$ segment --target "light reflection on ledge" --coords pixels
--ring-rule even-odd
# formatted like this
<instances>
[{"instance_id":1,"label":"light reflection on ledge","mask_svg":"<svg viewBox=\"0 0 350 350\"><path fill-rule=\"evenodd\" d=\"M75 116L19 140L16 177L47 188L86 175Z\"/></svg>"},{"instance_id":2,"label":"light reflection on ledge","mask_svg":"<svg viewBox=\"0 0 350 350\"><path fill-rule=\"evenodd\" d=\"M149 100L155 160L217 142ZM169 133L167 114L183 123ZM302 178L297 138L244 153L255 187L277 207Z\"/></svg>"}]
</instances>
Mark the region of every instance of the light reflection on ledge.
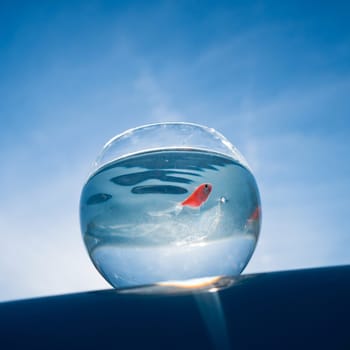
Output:
<instances>
[{"instance_id":1,"label":"light reflection on ledge","mask_svg":"<svg viewBox=\"0 0 350 350\"><path fill-rule=\"evenodd\" d=\"M212 277L208 277L195 279L185 280L177 280L160 282L156 284L151 285L147 285L139 287L125 288L120 290L116 289L117 292L123 294L138 294L142 295L147 294L166 294L180 294L196 292L208 292L212 293L229 287L233 285L238 277L217 276Z\"/></svg>"}]
</instances>

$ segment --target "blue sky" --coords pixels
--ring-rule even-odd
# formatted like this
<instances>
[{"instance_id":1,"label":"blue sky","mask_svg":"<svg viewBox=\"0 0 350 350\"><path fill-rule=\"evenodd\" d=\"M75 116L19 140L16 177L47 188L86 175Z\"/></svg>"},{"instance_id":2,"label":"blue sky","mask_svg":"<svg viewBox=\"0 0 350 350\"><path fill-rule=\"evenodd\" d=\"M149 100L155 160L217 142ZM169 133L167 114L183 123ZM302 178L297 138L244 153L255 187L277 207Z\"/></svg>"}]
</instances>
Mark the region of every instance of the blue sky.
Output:
<instances>
[{"instance_id":1,"label":"blue sky","mask_svg":"<svg viewBox=\"0 0 350 350\"><path fill-rule=\"evenodd\" d=\"M80 233L78 210L80 192L92 163L106 141L126 129L147 123L165 121L189 121L213 127L230 139L246 158L254 171L261 193L263 216L263 225L258 247L245 273L346 264L350 264L350 238L347 226L350 190L349 182L350 120L350 25L348 21L349 5L345 1L321 2L316 6L313 1L162 1L158 2L72 1L3 1L0 5L0 145L2 165L0 175L0 234L2 245L0 260L0 301L5 300L96 289L109 287L89 261Z\"/></svg>"}]
</instances>

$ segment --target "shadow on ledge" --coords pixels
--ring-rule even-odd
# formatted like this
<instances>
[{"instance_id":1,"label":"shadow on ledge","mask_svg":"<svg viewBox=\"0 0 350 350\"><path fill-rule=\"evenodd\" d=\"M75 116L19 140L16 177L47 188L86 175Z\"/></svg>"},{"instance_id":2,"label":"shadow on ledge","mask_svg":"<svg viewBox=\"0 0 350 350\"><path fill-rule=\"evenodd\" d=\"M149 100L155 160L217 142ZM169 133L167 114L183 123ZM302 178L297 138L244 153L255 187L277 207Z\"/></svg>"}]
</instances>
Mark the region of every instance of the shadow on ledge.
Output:
<instances>
[{"instance_id":1,"label":"shadow on ledge","mask_svg":"<svg viewBox=\"0 0 350 350\"><path fill-rule=\"evenodd\" d=\"M200 291L193 291L177 294L150 294L118 293L113 290L90 292L10 302L0 303L0 349L174 349L254 349L260 347L268 349L350 349L350 266L335 267L248 275L244 275L233 281L232 285L216 292Z\"/></svg>"}]
</instances>

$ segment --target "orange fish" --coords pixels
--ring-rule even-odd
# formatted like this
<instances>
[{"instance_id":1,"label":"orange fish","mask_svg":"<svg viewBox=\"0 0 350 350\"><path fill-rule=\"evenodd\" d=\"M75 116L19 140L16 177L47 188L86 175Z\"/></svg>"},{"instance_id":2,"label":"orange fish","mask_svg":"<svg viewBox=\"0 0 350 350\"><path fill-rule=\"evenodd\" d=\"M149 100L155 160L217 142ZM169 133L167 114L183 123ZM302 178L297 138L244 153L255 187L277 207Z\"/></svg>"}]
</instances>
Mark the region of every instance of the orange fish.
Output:
<instances>
[{"instance_id":1,"label":"orange fish","mask_svg":"<svg viewBox=\"0 0 350 350\"><path fill-rule=\"evenodd\" d=\"M188 206L196 208L201 206L208 198L212 190L212 185L208 183L204 183L197 187L190 196L185 199L181 204L183 206Z\"/></svg>"}]
</instances>

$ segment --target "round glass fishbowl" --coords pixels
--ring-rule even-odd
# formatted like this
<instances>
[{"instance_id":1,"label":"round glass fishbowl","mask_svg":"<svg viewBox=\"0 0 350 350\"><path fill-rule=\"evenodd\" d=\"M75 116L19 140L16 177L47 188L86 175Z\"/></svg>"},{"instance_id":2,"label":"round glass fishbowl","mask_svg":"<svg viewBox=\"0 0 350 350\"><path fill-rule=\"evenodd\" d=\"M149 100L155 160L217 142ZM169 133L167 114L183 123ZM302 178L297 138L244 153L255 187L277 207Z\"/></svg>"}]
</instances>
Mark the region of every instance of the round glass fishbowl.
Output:
<instances>
[{"instance_id":1,"label":"round glass fishbowl","mask_svg":"<svg viewBox=\"0 0 350 350\"><path fill-rule=\"evenodd\" d=\"M196 286L198 281L214 281L219 278L239 275L247 264L254 251L260 231L261 210L259 194L255 179L246 161L236 148L223 136L212 128L190 123L176 123L151 124L131 129L115 137L106 144L97 159L82 191L80 205L81 232L90 257L97 269L112 286L119 289L149 285L176 285Z\"/></svg>"}]
</instances>

